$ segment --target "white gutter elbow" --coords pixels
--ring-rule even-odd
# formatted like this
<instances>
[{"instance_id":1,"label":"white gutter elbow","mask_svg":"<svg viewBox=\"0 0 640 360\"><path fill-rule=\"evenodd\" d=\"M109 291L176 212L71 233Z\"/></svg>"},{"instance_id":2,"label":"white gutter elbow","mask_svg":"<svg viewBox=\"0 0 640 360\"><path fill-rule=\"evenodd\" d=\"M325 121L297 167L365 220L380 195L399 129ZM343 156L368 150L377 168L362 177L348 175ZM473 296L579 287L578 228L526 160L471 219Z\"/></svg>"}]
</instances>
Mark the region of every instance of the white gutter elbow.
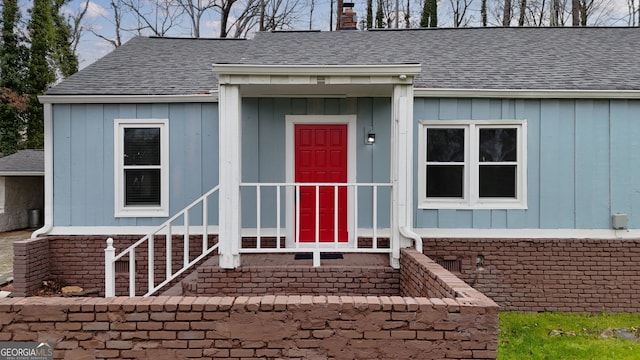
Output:
<instances>
[{"instance_id":1,"label":"white gutter elbow","mask_svg":"<svg viewBox=\"0 0 640 360\"><path fill-rule=\"evenodd\" d=\"M407 227L401 226L399 229L402 236L408 239L410 239L414 241L414 245L416 250L421 253L423 253L422 238L412 230L411 229Z\"/></svg>"},{"instance_id":2,"label":"white gutter elbow","mask_svg":"<svg viewBox=\"0 0 640 360\"><path fill-rule=\"evenodd\" d=\"M52 230L53 226L53 225L49 223L45 223L44 226L38 229L31 234L31 239L34 239L42 235L46 235L47 234Z\"/></svg>"}]
</instances>

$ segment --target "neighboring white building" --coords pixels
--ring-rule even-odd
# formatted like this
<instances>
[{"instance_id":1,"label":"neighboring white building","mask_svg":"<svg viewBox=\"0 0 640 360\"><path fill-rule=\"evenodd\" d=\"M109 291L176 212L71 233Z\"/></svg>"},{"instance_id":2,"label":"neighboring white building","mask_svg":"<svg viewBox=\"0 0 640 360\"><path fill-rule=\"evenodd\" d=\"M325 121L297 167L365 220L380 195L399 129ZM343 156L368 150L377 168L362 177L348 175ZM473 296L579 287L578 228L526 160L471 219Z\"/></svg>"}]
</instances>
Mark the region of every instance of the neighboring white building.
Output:
<instances>
[{"instance_id":1,"label":"neighboring white building","mask_svg":"<svg viewBox=\"0 0 640 360\"><path fill-rule=\"evenodd\" d=\"M44 150L23 150L0 159L0 232L40 226L42 222L42 210L44 206Z\"/></svg>"}]
</instances>

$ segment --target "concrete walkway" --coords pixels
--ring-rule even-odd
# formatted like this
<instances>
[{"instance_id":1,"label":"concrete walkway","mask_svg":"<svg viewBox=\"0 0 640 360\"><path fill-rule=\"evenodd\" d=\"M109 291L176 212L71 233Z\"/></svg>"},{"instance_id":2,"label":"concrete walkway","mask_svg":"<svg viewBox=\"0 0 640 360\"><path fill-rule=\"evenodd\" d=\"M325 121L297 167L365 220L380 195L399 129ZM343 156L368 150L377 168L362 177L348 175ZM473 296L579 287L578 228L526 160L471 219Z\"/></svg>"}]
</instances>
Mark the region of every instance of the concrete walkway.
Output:
<instances>
[{"instance_id":1,"label":"concrete walkway","mask_svg":"<svg viewBox=\"0 0 640 360\"><path fill-rule=\"evenodd\" d=\"M0 287L13 279L13 242L17 240L22 240L30 238L31 233L35 230L31 229L21 230L0 233Z\"/></svg>"}]
</instances>

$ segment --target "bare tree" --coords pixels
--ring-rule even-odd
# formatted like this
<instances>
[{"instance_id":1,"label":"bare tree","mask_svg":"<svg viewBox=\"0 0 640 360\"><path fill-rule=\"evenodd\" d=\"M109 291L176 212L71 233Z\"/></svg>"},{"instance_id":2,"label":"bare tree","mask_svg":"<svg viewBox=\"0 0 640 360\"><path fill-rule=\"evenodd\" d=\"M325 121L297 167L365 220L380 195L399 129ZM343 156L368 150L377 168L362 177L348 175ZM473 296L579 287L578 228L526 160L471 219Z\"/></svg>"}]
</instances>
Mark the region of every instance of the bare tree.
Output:
<instances>
[{"instance_id":1,"label":"bare tree","mask_svg":"<svg viewBox=\"0 0 640 360\"><path fill-rule=\"evenodd\" d=\"M310 0L309 19L309 30L311 30L313 29L313 25L312 23L313 19L313 15L315 6L315 0Z\"/></svg>"},{"instance_id":2,"label":"bare tree","mask_svg":"<svg viewBox=\"0 0 640 360\"><path fill-rule=\"evenodd\" d=\"M518 26L520 27L524 26L525 22L527 6L527 0L521 0L520 3L519 13Z\"/></svg>"},{"instance_id":3,"label":"bare tree","mask_svg":"<svg viewBox=\"0 0 640 360\"><path fill-rule=\"evenodd\" d=\"M550 5L550 16L549 25L552 27L559 26L560 24L560 0L551 0Z\"/></svg>"},{"instance_id":4,"label":"bare tree","mask_svg":"<svg viewBox=\"0 0 640 360\"><path fill-rule=\"evenodd\" d=\"M572 15L572 26L579 26L580 24L580 11L581 7L580 4L580 0L572 0L572 5L571 9Z\"/></svg>"},{"instance_id":5,"label":"bare tree","mask_svg":"<svg viewBox=\"0 0 640 360\"><path fill-rule=\"evenodd\" d=\"M175 26L180 24L184 10L181 6L177 6L172 0L156 0L149 2L142 0L121 0L123 5L136 16L137 21L137 25L131 30L139 34L143 34L149 31L156 36L164 36Z\"/></svg>"},{"instance_id":6,"label":"bare tree","mask_svg":"<svg viewBox=\"0 0 640 360\"><path fill-rule=\"evenodd\" d=\"M449 2L453 12L453 26L457 28L457 27L466 26L468 25L470 19L466 18L467 12L473 0L449 0Z\"/></svg>"},{"instance_id":7,"label":"bare tree","mask_svg":"<svg viewBox=\"0 0 640 360\"><path fill-rule=\"evenodd\" d=\"M487 0L481 0L481 6L480 10L481 16L481 25L484 27L488 26L487 25Z\"/></svg>"},{"instance_id":8,"label":"bare tree","mask_svg":"<svg viewBox=\"0 0 640 360\"><path fill-rule=\"evenodd\" d=\"M227 27L224 31L225 37L232 31L235 38L245 37L262 22L263 31L277 30L282 29L291 29L302 14L299 0L248 0L243 8L239 6L230 8L225 22ZM223 30L221 28L221 35ZM235 12L230 10L236 10Z\"/></svg>"},{"instance_id":9,"label":"bare tree","mask_svg":"<svg viewBox=\"0 0 640 360\"><path fill-rule=\"evenodd\" d=\"M502 27L503 26L510 26L512 14L511 3L512 0L504 0L503 15Z\"/></svg>"},{"instance_id":10,"label":"bare tree","mask_svg":"<svg viewBox=\"0 0 640 360\"><path fill-rule=\"evenodd\" d=\"M182 8L184 12L187 16L191 24L191 36L198 38L201 36L201 25L202 17L208 12L216 6L216 0L175 0L177 5Z\"/></svg>"},{"instance_id":11,"label":"bare tree","mask_svg":"<svg viewBox=\"0 0 640 360\"><path fill-rule=\"evenodd\" d=\"M69 23L71 32L70 37L70 42L71 48L74 54L77 53L77 49L82 33L85 29L83 22L83 20L88 10L90 5L89 1L85 1L82 5L83 7L76 13L69 15L67 20Z\"/></svg>"},{"instance_id":12,"label":"bare tree","mask_svg":"<svg viewBox=\"0 0 640 360\"><path fill-rule=\"evenodd\" d=\"M121 0L110 0L109 6L113 11L112 18L105 18L108 22L112 24L114 28L114 37L108 37L100 33L92 27L89 28L89 31L99 38L105 40L115 48L121 47L122 43L122 35L123 27L122 29L123 13L123 5Z\"/></svg>"},{"instance_id":13,"label":"bare tree","mask_svg":"<svg viewBox=\"0 0 640 360\"><path fill-rule=\"evenodd\" d=\"M628 12L627 25L630 26L636 26L636 19L635 15L637 10L635 3L635 0L626 0L627 8Z\"/></svg>"},{"instance_id":14,"label":"bare tree","mask_svg":"<svg viewBox=\"0 0 640 360\"><path fill-rule=\"evenodd\" d=\"M228 33L228 23L232 8L237 1L238 0L220 0L220 3L216 2L216 7L220 14L220 30L219 37L226 38ZM247 10L251 7L247 4ZM240 19L237 21L241 21Z\"/></svg>"},{"instance_id":15,"label":"bare tree","mask_svg":"<svg viewBox=\"0 0 640 360\"><path fill-rule=\"evenodd\" d=\"M404 13L404 16L405 28L411 28L411 15L410 4L410 0L407 0L406 5L407 6L403 9Z\"/></svg>"},{"instance_id":16,"label":"bare tree","mask_svg":"<svg viewBox=\"0 0 640 360\"><path fill-rule=\"evenodd\" d=\"M266 30L270 30L289 29L293 28L295 22L301 14L300 9L299 0L268 0L265 14L266 24L265 26Z\"/></svg>"}]
</instances>

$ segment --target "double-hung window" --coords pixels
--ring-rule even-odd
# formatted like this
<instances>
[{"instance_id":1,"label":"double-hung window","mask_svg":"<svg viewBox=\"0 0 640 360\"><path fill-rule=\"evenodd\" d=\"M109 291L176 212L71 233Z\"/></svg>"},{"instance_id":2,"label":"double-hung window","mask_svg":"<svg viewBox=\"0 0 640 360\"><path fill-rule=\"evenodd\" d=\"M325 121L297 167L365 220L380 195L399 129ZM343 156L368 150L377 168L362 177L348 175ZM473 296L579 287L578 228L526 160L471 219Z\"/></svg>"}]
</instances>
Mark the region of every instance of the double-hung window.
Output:
<instances>
[{"instance_id":1,"label":"double-hung window","mask_svg":"<svg viewBox=\"0 0 640 360\"><path fill-rule=\"evenodd\" d=\"M527 172L526 167L526 120L501 121L424 121L420 123L419 148L419 207L425 209L447 208L452 209L526 209Z\"/></svg>"},{"instance_id":2,"label":"double-hung window","mask_svg":"<svg viewBox=\"0 0 640 360\"><path fill-rule=\"evenodd\" d=\"M157 217L168 216L168 138L168 119L116 119L115 124L115 217Z\"/></svg>"}]
</instances>

